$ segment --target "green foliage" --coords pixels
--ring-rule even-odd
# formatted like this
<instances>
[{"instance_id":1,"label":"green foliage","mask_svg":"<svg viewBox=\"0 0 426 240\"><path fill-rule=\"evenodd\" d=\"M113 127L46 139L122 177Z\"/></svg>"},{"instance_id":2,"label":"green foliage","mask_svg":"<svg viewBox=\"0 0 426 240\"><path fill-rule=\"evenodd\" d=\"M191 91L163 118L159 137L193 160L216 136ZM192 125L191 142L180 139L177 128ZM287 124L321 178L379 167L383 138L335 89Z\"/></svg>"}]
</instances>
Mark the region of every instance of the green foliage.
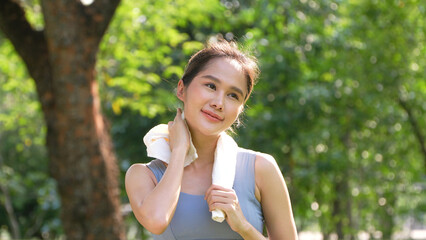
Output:
<instances>
[{"instance_id":1,"label":"green foliage","mask_svg":"<svg viewBox=\"0 0 426 240\"><path fill-rule=\"evenodd\" d=\"M1 38L0 43L0 150L0 185L4 187L0 193L0 202L4 205L7 197L12 202L14 213L19 225L21 236L27 238L33 236L52 236L62 232L58 216L60 204L54 180L49 177L47 169L48 165L46 150L44 145L45 131L40 105L37 100L34 83L29 77L25 69L10 43ZM3 207L0 210L0 226L8 226L10 218Z\"/></svg>"},{"instance_id":2,"label":"green foliage","mask_svg":"<svg viewBox=\"0 0 426 240\"><path fill-rule=\"evenodd\" d=\"M29 22L33 28L39 30L43 29L44 25L44 21L42 13L42 9L40 4L40 0L20 0L21 6L24 8L26 17Z\"/></svg>"},{"instance_id":3,"label":"green foliage","mask_svg":"<svg viewBox=\"0 0 426 240\"><path fill-rule=\"evenodd\" d=\"M239 129L237 139L240 146L272 154L278 161L289 187L298 230L320 229L325 238L332 233L350 237L362 230L371 234L381 231L385 240L400 227L409 216L424 222L426 210L424 175L426 167L412 120L416 121L424 140L426 126L425 37L424 17L426 8L424 1L333 1L329 0L251 1L173 1L169 0L129 1L124 0L119 7L100 48L97 65L97 75L104 111L111 123L111 132L123 174L132 163L148 161L141 137L153 126L170 120L179 104L173 91L190 56L197 51L210 36L221 34L228 39L235 38L258 57L262 73L246 108L243 120L245 126ZM18 216L41 216L43 222L37 234L48 233L52 236L61 232L58 219L59 204L53 182L47 175L47 157L43 146L45 133L41 113L32 82L10 44L2 37L0 43L0 150L3 161L0 183L7 183ZM43 27L37 2L23 1L34 26ZM143 235L133 217L128 215L129 237ZM23 234L36 219L20 219ZM3 208L0 212L0 225L9 225ZM412 113L411 118L401 104L402 100ZM127 202L123 186L122 201Z\"/></svg>"},{"instance_id":4,"label":"green foliage","mask_svg":"<svg viewBox=\"0 0 426 240\"><path fill-rule=\"evenodd\" d=\"M289 159L280 159L283 167L289 164L287 171L297 192L308 183L314 183L317 188L307 187L306 191L300 194L301 198L314 194L315 202L320 206L314 211L324 234L335 232L339 221L348 227L342 230L344 234L355 234L347 228L364 229L368 232L378 230L383 231L385 240L393 230L394 215L402 216L394 206L398 201L413 193L411 186L422 181L423 157L419 151L413 151L409 146L418 145L405 113L398 104L402 86L408 86L422 82L422 77L415 78L411 77L419 59L410 53L423 49L424 38L420 23L411 19L418 19L421 8L414 2L393 6L394 2L382 2L374 4L370 1L356 2L358 6L351 2L338 4L328 1L316 2L320 5L301 1L287 6L288 11L287 28L281 39L274 40L281 35L266 31L259 35L268 36L269 53L285 57L261 56L263 63L263 78L274 81L269 87L258 92L259 104L279 110L268 115L269 121L255 131L248 133L262 132L263 138L257 142L263 142L267 139L283 139L285 154L279 152L280 144L267 146L277 156L285 156L287 151L293 152ZM417 94L411 91L410 105L419 106L425 102L425 92ZM297 216L308 216L311 206L307 204L295 211ZM413 107L417 113L416 118L424 127L424 109ZM293 200L296 206L305 201L299 198L299 193L295 193ZM278 60L282 60L283 76L277 75ZM417 206L411 205L411 214L424 215L416 211ZM416 178L402 173L416 173ZM283 43L294 48L285 49ZM248 139L259 139L250 134ZM406 128L401 129L402 124L407 124ZM395 186L406 186L401 190ZM405 165L399 159L403 156ZM292 160L296 162L293 171ZM287 142L293 143L289 149ZM286 67L287 62L294 64ZM266 127L269 131L261 130Z\"/></svg>"},{"instance_id":5,"label":"green foliage","mask_svg":"<svg viewBox=\"0 0 426 240\"><path fill-rule=\"evenodd\" d=\"M110 102L109 108L117 115L121 114L121 108L127 108L138 111L142 115L150 118L166 112L168 107L172 107L175 103L174 97L170 92L174 85L171 81L176 81L183 73L185 60L196 51L202 48L203 44L195 40L191 33L182 30L188 28L201 28L212 23L209 17L220 13L220 5L215 1L208 0L204 1L147 1L141 2L123 1L118 10L101 46L97 67L99 73L98 77L104 94L105 101ZM205 35L195 33L197 40L205 40Z\"/></svg>"},{"instance_id":6,"label":"green foliage","mask_svg":"<svg viewBox=\"0 0 426 240\"><path fill-rule=\"evenodd\" d=\"M406 2L372 1L341 2L323 1L288 1L284 2L264 1L252 4L255 13L248 8L237 11L230 21L238 23L238 18L258 13L257 21L249 23L245 34L246 42L255 48L261 64L262 76L247 109L246 128L240 131L240 144L273 154L278 160L289 183L299 231L317 221L325 237L334 231L342 235L353 235L361 229L368 232L381 231L386 240L395 229L396 216L424 216L425 211L418 211L425 203L418 200L403 210L396 206L419 193L425 167L421 151L410 146L419 146L406 113L398 103L398 99L407 99L419 124L424 127L425 106L425 91L414 90L414 86L423 85L424 72L419 73L419 62L425 62L418 54L424 51L424 25L418 20L425 8L417 1ZM245 32L239 27L238 32Z\"/></svg>"}]
</instances>

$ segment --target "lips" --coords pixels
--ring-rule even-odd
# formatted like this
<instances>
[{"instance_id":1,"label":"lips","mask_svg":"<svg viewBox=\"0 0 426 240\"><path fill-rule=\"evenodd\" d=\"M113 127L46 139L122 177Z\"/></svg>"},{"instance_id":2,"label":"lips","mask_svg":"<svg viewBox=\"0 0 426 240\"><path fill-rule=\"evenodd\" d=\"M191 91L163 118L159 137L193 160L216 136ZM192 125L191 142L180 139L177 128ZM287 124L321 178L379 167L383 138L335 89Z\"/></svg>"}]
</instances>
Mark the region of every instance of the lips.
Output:
<instances>
[{"instance_id":1,"label":"lips","mask_svg":"<svg viewBox=\"0 0 426 240\"><path fill-rule=\"evenodd\" d=\"M223 121L223 118L216 114L210 111L206 110L201 110L205 115L213 120L219 121Z\"/></svg>"}]
</instances>

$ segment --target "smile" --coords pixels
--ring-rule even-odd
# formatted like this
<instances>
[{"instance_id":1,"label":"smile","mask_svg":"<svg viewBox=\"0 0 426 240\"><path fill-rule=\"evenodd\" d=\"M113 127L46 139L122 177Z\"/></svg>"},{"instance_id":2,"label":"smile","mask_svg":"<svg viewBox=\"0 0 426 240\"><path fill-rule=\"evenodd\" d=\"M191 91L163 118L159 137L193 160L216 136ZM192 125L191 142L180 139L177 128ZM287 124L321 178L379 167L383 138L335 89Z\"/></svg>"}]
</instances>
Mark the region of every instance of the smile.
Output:
<instances>
[{"instance_id":1,"label":"smile","mask_svg":"<svg viewBox=\"0 0 426 240\"><path fill-rule=\"evenodd\" d=\"M218 115L214 113L209 111L201 110L201 111L205 117L212 121L218 122L219 121L223 121L223 118L222 118Z\"/></svg>"}]
</instances>

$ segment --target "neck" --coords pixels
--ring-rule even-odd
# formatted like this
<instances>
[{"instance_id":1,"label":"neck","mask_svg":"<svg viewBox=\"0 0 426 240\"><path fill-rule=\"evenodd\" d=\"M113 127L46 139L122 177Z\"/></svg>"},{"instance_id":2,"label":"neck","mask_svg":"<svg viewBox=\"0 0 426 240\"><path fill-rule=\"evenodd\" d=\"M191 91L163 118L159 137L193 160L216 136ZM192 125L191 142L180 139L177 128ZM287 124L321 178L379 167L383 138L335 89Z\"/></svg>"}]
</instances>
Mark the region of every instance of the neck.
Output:
<instances>
[{"instance_id":1,"label":"neck","mask_svg":"<svg viewBox=\"0 0 426 240\"><path fill-rule=\"evenodd\" d=\"M212 163L214 160L214 155L219 135L217 135L207 136L191 132L192 141L197 151L198 157L197 161L195 162L202 163Z\"/></svg>"}]
</instances>

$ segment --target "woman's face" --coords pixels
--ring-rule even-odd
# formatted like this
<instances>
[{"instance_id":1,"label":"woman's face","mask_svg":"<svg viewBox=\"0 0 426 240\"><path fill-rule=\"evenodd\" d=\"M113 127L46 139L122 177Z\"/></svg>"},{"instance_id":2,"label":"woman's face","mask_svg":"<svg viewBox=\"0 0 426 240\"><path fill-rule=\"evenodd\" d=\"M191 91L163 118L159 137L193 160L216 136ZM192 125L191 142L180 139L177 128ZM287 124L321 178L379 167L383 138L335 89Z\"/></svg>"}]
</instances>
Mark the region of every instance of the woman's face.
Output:
<instances>
[{"instance_id":1,"label":"woman's face","mask_svg":"<svg viewBox=\"0 0 426 240\"><path fill-rule=\"evenodd\" d=\"M243 107L247 93L247 83L240 64L235 60L224 58L218 58L210 60L203 70L195 76L188 86L184 86L183 81L179 81L177 92L178 98L183 101L185 118L191 131L197 131L204 135L217 135L229 128L235 121L243 109Z\"/></svg>"}]
</instances>

